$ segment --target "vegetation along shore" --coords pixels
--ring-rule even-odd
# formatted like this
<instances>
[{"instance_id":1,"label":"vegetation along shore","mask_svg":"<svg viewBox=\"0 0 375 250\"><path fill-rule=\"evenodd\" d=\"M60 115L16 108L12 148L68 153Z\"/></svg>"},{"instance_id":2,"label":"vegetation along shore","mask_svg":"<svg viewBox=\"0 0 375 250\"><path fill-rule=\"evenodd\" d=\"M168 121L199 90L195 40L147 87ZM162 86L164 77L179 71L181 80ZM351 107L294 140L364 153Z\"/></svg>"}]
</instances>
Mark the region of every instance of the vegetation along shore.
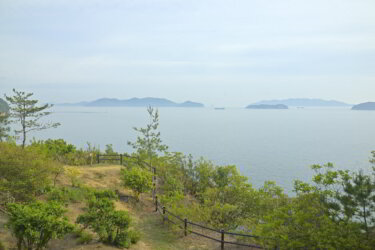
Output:
<instances>
[{"instance_id":1,"label":"vegetation along shore","mask_svg":"<svg viewBox=\"0 0 375 250\"><path fill-rule=\"evenodd\" d=\"M170 152L167 145L163 144L159 130L159 110L149 107L147 111L151 121L143 127L133 129L138 135L136 140L127 143L134 148L134 152L116 152L111 145L107 145L104 153L89 144L86 149L79 149L63 139L27 140L30 132L59 127L59 123L41 122L41 118L48 118L50 104L39 105L31 93L13 90L13 95L4 97L10 108L1 110L0 123L0 249L116 249L120 248L139 249L369 249L375 248L375 150L371 154L372 172L341 170L336 170L332 163L310 166L315 175L309 183L296 180L294 184L294 195L288 195L275 182L267 181L261 188L255 188L237 169L235 165L218 166L203 158L197 159L179 152ZM15 136L11 136L10 123L15 123L20 129L14 130Z\"/></svg>"}]
</instances>

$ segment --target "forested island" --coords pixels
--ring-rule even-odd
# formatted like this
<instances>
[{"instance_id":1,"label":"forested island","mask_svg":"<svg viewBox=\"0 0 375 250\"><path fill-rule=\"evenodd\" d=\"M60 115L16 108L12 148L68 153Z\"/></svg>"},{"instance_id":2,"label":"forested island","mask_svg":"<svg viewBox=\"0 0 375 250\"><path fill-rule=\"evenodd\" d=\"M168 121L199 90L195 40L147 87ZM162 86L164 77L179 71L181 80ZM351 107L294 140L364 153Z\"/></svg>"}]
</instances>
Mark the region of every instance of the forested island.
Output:
<instances>
[{"instance_id":1,"label":"forested island","mask_svg":"<svg viewBox=\"0 0 375 250\"><path fill-rule=\"evenodd\" d=\"M114 98L103 98L99 99L89 102L67 103L57 104L55 105L64 106L76 106L99 107L146 107L150 106L155 107L196 107L194 108L200 107L204 107L203 103L191 102L193 101L188 101L181 103L177 103L164 98L159 98L147 97L145 98L135 98L127 99L123 100Z\"/></svg>"},{"instance_id":2,"label":"forested island","mask_svg":"<svg viewBox=\"0 0 375 250\"><path fill-rule=\"evenodd\" d=\"M259 188L254 187L247 177L243 176L234 165L217 165L206 159L197 159L180 152L170 152L167 145L163 144L159 130L159 114L156 108L148 107L149 122L140 128L133 128L138 138L128 142L134 152L116 152L109 143L104 152L88 143L87 148L79 149L63 139L33 140L26 143L30 130L40 131L60 125L38 122L41 117L47 118L50 105L38 105L38 100L32 100L32 94L14 91L14 96L6 96L10 109L10 120L6 122L0 121L0 128L7 128L9 122L18 123L27 121L22 129L14 132L22 137L22 144L17 144L16 138L9 135L9 130L1 130L0 141L0 249L57 249L60 245L67 249L116 249L121 248L146 249L203 249L216 249L221 246L236 245L267 249L372 249L375 244L375 151L371 152L370 164L374 167L372 172L337 170L332 163L310 166L314 174L310 182L294 181L294 195L289 195L273 181L267 181Z\"/></svg>"},{"instance_id":3,"label":"forested island","mask_svg":"<svg viewBox=\"0 0 375 250\"><path fill-rule=\"evenodd\" d=\"M288 106L287 106L283 104L277 104L273 105L267 104L261 104L257 105L253 104L254 105L249 105L245 108L250 109L288 109Z\"/></svg>"},{"instance_id":4,"label":"forested island","mask_svg":"<svg viewBox=\"0 0 375 250\"><path fill-rule=\"evenodd\" d=\"M365 102L367 103L362 103L354 106L353 105L352 110L375 110L375 102Z\"/></svg>"},{"instance_id":5,"label":"forested island","mask_svg":"<svg viewBox=\"0 0 375 250\"><path fill-rule=\"evenodd\" d=\"M268 105L272 105L283 104L290 107L342 107L348 107L352 105L346 103L334 100L313 99L305 98L290 98L292 99L274 100L268 100L260 101L253 104L258 105L264 105L262 104Z\"/></svg>"}]
</instances>

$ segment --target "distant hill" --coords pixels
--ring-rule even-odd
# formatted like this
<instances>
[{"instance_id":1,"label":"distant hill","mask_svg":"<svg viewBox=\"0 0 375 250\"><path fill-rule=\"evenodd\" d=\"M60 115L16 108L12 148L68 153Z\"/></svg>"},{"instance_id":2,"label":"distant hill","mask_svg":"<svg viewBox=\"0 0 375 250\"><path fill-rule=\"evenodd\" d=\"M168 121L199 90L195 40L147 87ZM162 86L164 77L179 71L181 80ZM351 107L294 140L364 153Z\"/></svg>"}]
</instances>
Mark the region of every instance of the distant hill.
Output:
<instances>
[{"instance_id":1,"label":"distant hill","mask_svg":"<svg viewBox=\"0 0 375 250\"><path fill-rule=\"evenodd\" d=\"M354 106L353 105L352 110L375 110L375 102L365 102L367 103L362 103Z\"/></svg>"},{"instance_id":2,"label":"distant hill","mask_svg":"<svg viewBox=\"0 0 375 250\"><path fill-rule=\"evenodd\" d=\"M288 106L287 106L283 104L270 105L266 104L261 104L257 105L249 105L245 108L250 109L288 109Z\"/></svg>"},{"instance_id":3,"label":"distant hill","mask_svg":"<svg viewBox=\"0 0 375 250\"><path fill-rule=\"evenodd\" d=\"M314 99L300 98L296 98L298 99L294 99L274 100L266 100L254 103L256 105L264 104L268 105L272 105L283 104L288 106L299 107L340 107L353 106L351 105L346 103L333 100Z\"/></svg>"},{"instance_id":4,"label":"distant hill","mask_svg":"<svg viewBox=\"0 0 375 250\"><path fill-rule=\"evenodd\" d=\"M6 112L6 114L9 110L9 106L6 101L0 98L0 113Z\"/></svg>"},{"instance_id":5,"label":"distant hill","mask_svg":"<svg viewBox=\"0 0 375 250\"><path fill-rule=\"evenodd\" d=\"M122 99L108 98L103 98L99 99L89 102L69 103L58 104L56 105L63 106L77 106L98 107L145 107L149 106L158 107L204 107L204 104L188 101L181 103L176 103L167 99L161 98L156 98L149 97L145 98L135 98L120 100Z\"/></svg>"}]
</instances>

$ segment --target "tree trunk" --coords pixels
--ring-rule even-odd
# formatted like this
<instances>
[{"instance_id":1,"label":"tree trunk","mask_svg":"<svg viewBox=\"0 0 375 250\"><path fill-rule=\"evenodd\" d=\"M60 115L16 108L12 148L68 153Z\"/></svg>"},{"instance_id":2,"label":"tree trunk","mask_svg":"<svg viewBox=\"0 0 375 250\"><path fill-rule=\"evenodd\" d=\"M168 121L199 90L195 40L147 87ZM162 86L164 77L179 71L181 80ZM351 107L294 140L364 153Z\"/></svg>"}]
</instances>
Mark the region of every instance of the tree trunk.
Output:
<instances>
[{"instance_id":1,"label":"tree trunk","mask_svg":"<svg viewBox=\"0 0 375 250\"><path fill-rule=\"evenodd\" d=\"M26 147L25 146L26 140L26 131L24 127L23 129L23 141L22 148Z\"/></svg>"}]
</instances>

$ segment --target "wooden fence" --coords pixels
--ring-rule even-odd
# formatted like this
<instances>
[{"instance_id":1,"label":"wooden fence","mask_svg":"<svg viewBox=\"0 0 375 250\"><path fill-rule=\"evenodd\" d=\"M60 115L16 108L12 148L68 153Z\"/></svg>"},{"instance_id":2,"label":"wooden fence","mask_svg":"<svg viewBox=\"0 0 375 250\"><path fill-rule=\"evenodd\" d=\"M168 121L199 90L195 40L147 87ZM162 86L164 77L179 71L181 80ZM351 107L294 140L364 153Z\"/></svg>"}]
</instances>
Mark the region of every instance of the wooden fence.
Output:
<instances>
[{"instance_id":1,"label":"wooden fence","mask_svg":"<svg viewBox=\"0 0 375 250\"><path fill-rule=\"evenodd\" d=\"M165 206L162 206L158 201L158 199L156 195L155 204L155 212L159 212L163 219L163 223L166 221L173 224L177 226L184 231L184 236L187 236L189 233L218 242L221 246L221 250L224 250L225 244L239 246L243 247L247 247L250 249L265 249L258 245L254 244L235 242L226 240L226 235L257 239L263 239L276 240L274 239L261 237L253 235L232 232L228 232L223 230L214 229L209 227L198 224L188 220L187 218L182 219L181 217L167 210ZM220 234L220 238L219 239L212 236L201 233L194 231L188 227L189 225L193 226L213 232ZM276 245L274 249L279 250L279 246ZM176 220L171 220L170 216L175 219Z\"/></svg>"},{"instance_id":2,"label":"wooden fence","mask_svg":"<svg viewBox=\"0 0 375 250\"><path fill-rule=\"evenodd\" d=\"M119 162L121 166L122 164L123 166L123 160L125 155L121 154L117 155L118 154L110 155L104 154L106 155L97 154L97 163L100 164L100 162L104 162L108 161L113 162Z\"/></svg>"},{"instance_id":3,"label":"wooden fence","mask_svg":"<svg viewBox=\"0 0 375 250\"><path fill-rule=\"evenodd\" d=\"M120 165L124 165L124 159L128 158L129 159L134 159L138 161L138 163L142 164L143 166L144 167L155 175L156 173L156 168L149 165L148 163L137 157L132 156L127 154L112 154L114 155L106 154L97 154L96 157L97 164L108 162L108 161L112 163L114 162L118 162Z\"/></svg>"},{"instance_id":4,"label":"wooden fence","mask_svg":"<svg viewBox=\"0 0 375 250\"><path fill-rule=\"evenodd\" d=\"M185 237L189 233L218 242L220 245L222 250L224 250L225 244L246 247L250 249L265 249L258 245L252 244L235 242L226 240L226 235L232 236L236 236L248 238L258 239L262 238L263 239L276 240L274 239L261 237L253 235L229 232L222 230L215 229L195 223L190 221L186 218L183 219L180 217L167 210L166 207L159 203L157 196L154 197L156 193L156 189L154 184L153 197L155 202L155 212L159 212L163 218L163 222L167 221L168 222L174 224L183 230ZM125 157L137 159L148 170L153 173L153 181L155 181L156 176L156 168L151 166L147 163L138 158L126 154L112 155L103 155L97 154L97 163L105 161L116 161L123 165ZM189 229L188 225L193 226L213 232L220 234L220 239L201 233ZM178 222L172 220L169 216L170 216L177 220ZM280 246L277 246L273 249L278 250Z\"/></svg>"}]
</instances>

